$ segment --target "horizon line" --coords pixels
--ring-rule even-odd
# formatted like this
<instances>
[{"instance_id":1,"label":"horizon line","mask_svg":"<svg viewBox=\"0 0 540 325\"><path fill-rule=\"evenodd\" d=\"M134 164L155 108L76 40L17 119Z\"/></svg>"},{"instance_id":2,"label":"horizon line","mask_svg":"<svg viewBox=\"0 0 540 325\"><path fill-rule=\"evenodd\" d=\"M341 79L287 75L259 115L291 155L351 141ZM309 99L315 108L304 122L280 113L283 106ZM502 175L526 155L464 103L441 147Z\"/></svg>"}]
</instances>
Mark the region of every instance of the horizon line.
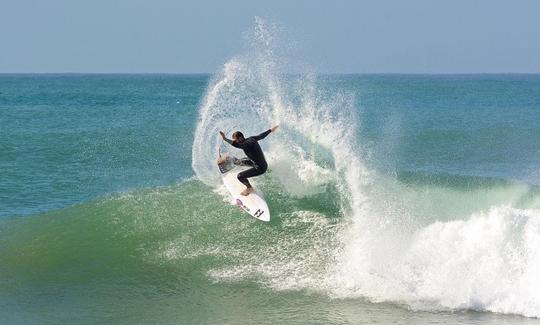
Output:
<instances>
[{"instance_id":1,"label":"horizon line","mask_svg":"<svg viewBox=\"0 0 540 325\"><path fill-rule=\"evenodd\" d=\"M322 75L538 75L540 72L321 72L315 74ZM70 71L72 72L0 72L0 75L211 75L219 73L219 72L76 72ZM292 74L303 74L301 73L289 73Z\"/></svg>"}]
</instances>

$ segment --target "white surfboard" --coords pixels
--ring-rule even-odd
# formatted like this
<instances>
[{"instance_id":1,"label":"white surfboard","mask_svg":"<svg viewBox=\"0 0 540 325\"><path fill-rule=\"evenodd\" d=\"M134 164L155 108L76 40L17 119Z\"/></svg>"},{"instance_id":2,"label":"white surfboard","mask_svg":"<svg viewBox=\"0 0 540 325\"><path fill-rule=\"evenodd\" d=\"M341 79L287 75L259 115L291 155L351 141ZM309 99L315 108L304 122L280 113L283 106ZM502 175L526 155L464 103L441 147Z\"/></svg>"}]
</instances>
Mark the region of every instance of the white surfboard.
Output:
<instances>
[{"instance_id":1,"label":"white surfboard","mask_svg":"<svg viewBox=\"0 0 540 325\"><path fill-rule=\"evenodd\" d=\"M252 216L262 221L269 222L270 220L270 212L267 204L261 192L257 190L246 196L240 194L246 187L237 178L238 173L246 169L239 166L235 166L233 163L232 157L226 157L225 160L218 164L222 177L224 185L231 194L234 203Z\"/></svg>"}]
</instances>

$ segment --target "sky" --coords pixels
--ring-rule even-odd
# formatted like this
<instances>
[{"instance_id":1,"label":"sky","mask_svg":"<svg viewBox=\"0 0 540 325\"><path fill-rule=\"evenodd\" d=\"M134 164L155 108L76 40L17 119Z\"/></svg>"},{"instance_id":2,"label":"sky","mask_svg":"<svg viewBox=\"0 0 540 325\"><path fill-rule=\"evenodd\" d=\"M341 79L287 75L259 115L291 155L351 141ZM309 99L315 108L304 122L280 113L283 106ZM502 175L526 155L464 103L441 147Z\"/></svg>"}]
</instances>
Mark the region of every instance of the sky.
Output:
<instances>
[{"instance_id":1,"label":"sky","mask_svg":"<svg viewBox=\"0 0 540 325\"><path fill-rule=\"evenodd\" d=\"M245 0L209 1L151 0L0 0L0 73L88 72L93 73L214 73L229 59L242 51L245 40L243 36L254 24L255 15L279 23L294 40L306 60L320 72L335 73L540 73L540 1L456 0L368 0L336 0L332 1L282 0L265 1Z\"/></svg>"}]
</instances>

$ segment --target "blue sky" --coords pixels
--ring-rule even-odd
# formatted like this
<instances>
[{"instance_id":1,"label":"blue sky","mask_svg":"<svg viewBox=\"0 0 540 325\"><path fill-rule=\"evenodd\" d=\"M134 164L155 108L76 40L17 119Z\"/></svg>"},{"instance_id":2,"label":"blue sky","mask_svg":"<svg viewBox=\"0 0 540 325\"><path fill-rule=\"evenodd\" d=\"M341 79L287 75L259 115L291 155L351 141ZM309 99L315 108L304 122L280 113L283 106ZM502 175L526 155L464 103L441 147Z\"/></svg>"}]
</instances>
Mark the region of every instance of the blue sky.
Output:
<instances>
[{"instance_id":1,"label":"blue sky","mask_svg":"<svg viewBox=\"0 0 540 325\"><path fill-rule=\"evenodd\" d=\"M253 26L255 15L279 22L295 40L306 60L320 72L356 73L490 73L505 72L540 73L540 1L434 0L313 1L297 0L248 1L232 0L227 1L117 0L47 0L0 0L0 72L154 72L177 73L214 72L229 58L242 51L244 39L242 35Z\"/></svg>"}]
</instances>

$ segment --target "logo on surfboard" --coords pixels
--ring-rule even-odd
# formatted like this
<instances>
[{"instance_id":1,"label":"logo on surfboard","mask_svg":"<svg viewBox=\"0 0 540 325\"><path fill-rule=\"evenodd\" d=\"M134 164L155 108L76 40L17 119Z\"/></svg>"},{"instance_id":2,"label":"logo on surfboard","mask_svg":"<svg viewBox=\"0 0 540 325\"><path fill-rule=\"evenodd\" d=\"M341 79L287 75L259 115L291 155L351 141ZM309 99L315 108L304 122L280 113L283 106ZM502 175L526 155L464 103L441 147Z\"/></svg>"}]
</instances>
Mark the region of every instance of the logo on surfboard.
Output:
<instances>
[{"instance_id":1,"label":"logo on surfboard","mask_svg":"<svg viewBox=\"0 0 540 325\"><path fill-rule=\"evenodd\" d=\"M248 207L244 205L242 201L241 200L237 198L236 200L236 204L248 212L250 211Z\"/></svg>"},{"instance_id":2,"label":"logo on surfboard","mask_svg":"<svg viewBox=\"0 0 540 325\"><path fill-rule=\"evenodd\" d=\"M246 206L245 206L241 200L237 198L236 201L236 205L237 205L242 208L249 213L250 211L250 209ZM253 215L255 218L259 218L264 214L264 210L258 209L257 210Z\"/></svg>"}]
</instances>

